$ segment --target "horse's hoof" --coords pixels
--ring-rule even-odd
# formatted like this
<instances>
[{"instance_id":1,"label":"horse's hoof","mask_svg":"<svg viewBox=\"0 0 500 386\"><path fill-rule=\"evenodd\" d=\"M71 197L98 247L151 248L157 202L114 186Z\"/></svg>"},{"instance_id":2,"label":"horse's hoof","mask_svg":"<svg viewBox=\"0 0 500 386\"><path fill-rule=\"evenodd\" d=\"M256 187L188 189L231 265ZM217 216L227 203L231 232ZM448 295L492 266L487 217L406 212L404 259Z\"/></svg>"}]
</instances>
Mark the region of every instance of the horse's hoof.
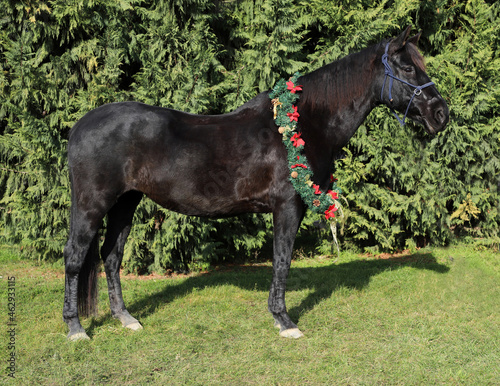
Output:
<instances>
[{"instance_id":1,"label":"horse's hoof","mask_svg":"<svg viewBox=\"0 0 500 386\"><path fill-rule=\"evenodd\" d=\"M136 322L129 324L125 326L125 327L135 331L143 329L143 327L139 322Z\"/></svg>"},{"instance_id":2,"label":"horse's hoof","mask_svg":"<svg viewBox=\"0 0 500 386\"><path fill-rule=\"evenodd\" d=\"M281 324L277 321L275 319L274 323L274 327L280 329L281 329Z\"/></svg>"},{"instance_id":3,"label":"horse's hoof","mask_svg":"<svg viewBox=\"0 0 500 386\"><path fill-rule=\"evenodd\" d=\"M84 332L79 332L81 333L77 333L70 335L68 335L67 339L71 341L86 340L90 340L89 336Z\"/></svg>"},{"instance_id":4,"label":"horse's hoof","mask_svg":"<svg viewBox=\"0 0 500 386\"><path fill-rule=\"evenodd\" d=\"M292 338L297 339L302 337L305 335L297 328L292 328L290 329L284 330L280 332L280 336L283 337L288 338Z\"/></svg>"}]
</instances>

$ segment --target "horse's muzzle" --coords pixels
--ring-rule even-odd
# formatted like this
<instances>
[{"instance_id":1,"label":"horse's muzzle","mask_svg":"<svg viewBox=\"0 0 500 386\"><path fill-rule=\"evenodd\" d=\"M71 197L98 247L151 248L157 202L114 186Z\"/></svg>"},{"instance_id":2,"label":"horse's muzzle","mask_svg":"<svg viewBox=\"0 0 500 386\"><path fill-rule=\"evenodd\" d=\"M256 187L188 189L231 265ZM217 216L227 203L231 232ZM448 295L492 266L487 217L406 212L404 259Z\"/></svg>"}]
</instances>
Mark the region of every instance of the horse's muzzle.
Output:
<instances>
[{"instance_id":1,"label":"horse's muzzle","mask_svg":"<svg viewBox=\"0 0 500 386\"><path fill-rule=\"evenodd\" d=\"M431 104L429 113L422 117L423 123L426 130L429 134L436 134L441 131L445 128L449 121L449 109L445 101L441 97Z\"/></svg>"}]
</instances>

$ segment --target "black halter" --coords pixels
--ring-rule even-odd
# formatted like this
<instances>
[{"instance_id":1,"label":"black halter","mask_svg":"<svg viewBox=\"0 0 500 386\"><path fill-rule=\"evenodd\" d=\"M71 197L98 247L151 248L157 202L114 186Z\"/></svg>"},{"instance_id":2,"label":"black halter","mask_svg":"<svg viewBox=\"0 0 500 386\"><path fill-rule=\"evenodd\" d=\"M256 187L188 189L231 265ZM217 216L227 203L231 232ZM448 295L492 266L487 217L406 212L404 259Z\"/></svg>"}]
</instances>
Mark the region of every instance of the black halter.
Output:
<instances>
[{"instance_id":1,"label":"black halter","mask_svg":"<svg viewBox=\"0 0 500 386\"><path fill-rule=\"evenodd\" d=\"M392 99L393 101L391 90L392 92L393 81L394 79L399 81L413 88L414 88L413 94L410 100L403 118L404 119L400 119L396 112L391 107L391 110L402 126L404 125L410 106L415 96L419 96L424 88L435 84L431 81L420 86L417 86L395 76L391 67L388 62L388 53L389 43L386 44L384 56L383 54L382 61L385 67L385 76L384 81L381 92L381 98L383 101L383 93L387 78L389 76L389 98L392 103Z\"/></svg>"}]
</instances>

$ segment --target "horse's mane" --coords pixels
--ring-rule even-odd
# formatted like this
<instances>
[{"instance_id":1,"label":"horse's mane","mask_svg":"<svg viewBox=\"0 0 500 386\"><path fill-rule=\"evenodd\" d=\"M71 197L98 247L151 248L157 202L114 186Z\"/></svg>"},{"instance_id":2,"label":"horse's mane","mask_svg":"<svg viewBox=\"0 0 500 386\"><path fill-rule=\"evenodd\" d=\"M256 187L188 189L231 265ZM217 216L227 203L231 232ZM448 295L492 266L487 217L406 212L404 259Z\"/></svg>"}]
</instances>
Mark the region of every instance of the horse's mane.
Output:
<instances>
[{"instance_id":1,"label":"horse's mane","mask_svg":"<svg viewBox=\"0 0 500 386\"><path fill-rule=\"evenodd\" d=\"M327 111L331 113L338 111L341 107L352 103L352 101L365 94L369 83L372 78L377 65L382 66L382 63L374 63L377 57L375 53L388 43L384 41L347 56L331 63L303 76L298 81L305 84L301 96L301 101L306 105L310 106L312 111L318 110ZM406 48L415 65L423 71L425 71L425 62L417 47L411 43L407 43Z\"/></svg>"},{"instance_id":2,"label":"horse's mane","mask_svg":"<svg viewBox=\"0 0 500 386\"><path fill-rule=\"evenodd\" d=\"M301 96L301 102L311 107L312 111L319 110L328 111L332 113L339 110L340 107L350 103L358 97L366 93L367 82L373 75L375 52L378 46L376 45L352 54L331 63L303 76L299 79L299 83L303 83L304 87Z\"/></svg>"}]
</instances>

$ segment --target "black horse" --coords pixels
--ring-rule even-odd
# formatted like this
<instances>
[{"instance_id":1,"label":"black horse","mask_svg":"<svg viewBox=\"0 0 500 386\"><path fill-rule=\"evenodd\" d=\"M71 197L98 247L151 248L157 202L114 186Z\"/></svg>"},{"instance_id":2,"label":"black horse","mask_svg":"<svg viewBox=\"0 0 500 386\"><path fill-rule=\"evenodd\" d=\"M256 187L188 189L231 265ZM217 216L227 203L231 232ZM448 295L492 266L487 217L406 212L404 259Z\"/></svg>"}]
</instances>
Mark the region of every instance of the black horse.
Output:
<instances>
[{"instance_id":1,"label":"black horse","mask_svg":"<svg viewBox=\"0 0 500 386\"><path fill-rule=\"evenodd\" d=\"M108 104L91 111L75 124L70 133L68 155L72 195L71 220L69 238L64 250L66 278L63 317L69 328L68 338L72 340L89 338L79 322L79 316L94 313L97 298L95 293L96 267L99 257L98 230L107 214L107 230L100 254L105 266L112 315L120 320L124 326L135 330L143 327L128 313L123 302L119 273L125 243L131 227L134 212L144 194L167 209L188 215L211 217L229 216L252 212L257 213L272 212L274 225L273 275L268 305L281 336L298 338L303 335L286 312L285 290L295 236L306 209L304 204L290 182L286 150L273 119L273 111L268 92L263 92L230 114L212 116L198 115L132 102ZM372 109L382 103L422 124L431 135L445 128L449 118L448 107L425 72L424 62L416 47L420 34L409 39L409 26L401 35L350 55L299 78L303 89L297 106L300 113L299 128L305 141L305 154L314 173L314 182L324 191L328 190L333 161Z\"/></svg>"}]
</instances>

